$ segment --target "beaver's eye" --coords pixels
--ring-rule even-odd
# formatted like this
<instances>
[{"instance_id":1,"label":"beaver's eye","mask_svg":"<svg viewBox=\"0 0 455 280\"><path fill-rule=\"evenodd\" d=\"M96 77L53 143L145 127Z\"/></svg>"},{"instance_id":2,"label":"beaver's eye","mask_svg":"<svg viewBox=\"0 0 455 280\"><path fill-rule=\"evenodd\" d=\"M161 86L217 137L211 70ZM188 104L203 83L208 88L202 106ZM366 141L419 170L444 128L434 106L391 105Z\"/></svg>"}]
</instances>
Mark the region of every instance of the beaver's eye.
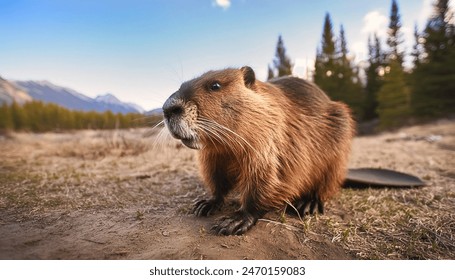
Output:
<instances>
[{"instance_id":1,"label":"beaver's eye","mask_svg":"<svg viewBox=\"0 0 455 280\"><path fill-rule=\"evenodd\" d=\"M219 82L213 82L210 86L210 90L215 91L220 90L221 88L221 86Z\"/></svg>"}]
</instances>

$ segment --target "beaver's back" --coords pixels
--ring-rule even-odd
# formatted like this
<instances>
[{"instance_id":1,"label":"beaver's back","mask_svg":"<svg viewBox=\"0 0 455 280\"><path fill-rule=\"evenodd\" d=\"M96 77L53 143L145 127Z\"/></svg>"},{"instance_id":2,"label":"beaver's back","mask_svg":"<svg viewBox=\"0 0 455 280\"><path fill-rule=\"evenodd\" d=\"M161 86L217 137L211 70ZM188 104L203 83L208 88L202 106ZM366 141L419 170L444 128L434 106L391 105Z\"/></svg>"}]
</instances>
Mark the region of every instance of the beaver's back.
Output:
<instances>
[{"instance_id":1,"label":"beaver's back","mask_svg":"<svg viewBox=\"0 0 455 280\"><path fill-rule=\"evenodd\" d=\"M321 110L328 105L331 100L321 89L314 84L305 80L299 78L293 77L281 77L283 78L272 79L269 83L278 87L285 96L295 104L300 106L299 110L300 109L306 109L310 113L317 112Z\"/></svg>"}]
</instances>

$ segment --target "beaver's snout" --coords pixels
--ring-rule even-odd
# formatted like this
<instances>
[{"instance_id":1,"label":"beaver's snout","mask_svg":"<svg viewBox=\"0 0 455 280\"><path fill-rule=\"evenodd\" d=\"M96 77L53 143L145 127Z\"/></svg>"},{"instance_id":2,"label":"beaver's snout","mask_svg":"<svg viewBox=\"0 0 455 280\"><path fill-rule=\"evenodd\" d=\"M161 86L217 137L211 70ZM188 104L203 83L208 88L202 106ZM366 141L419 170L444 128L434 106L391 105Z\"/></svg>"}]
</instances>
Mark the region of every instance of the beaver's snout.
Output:
<instances>
[{"instance_id":1,"label":"beaver's snout","mask_svg":"<svg viewBox=\"0 0 455 280\"><path fill-rule=\"evenodd\" d=\"M164 116L165 124L168 129L173 137L182 141L183 144L190 148L199 149L198 137L194 129L194 124L196 116L195 111L195 106L187 102L182 102L182 100L173 96L171 96L165 103L163 106L163 112Z\"/></svg>"}]
</instances>

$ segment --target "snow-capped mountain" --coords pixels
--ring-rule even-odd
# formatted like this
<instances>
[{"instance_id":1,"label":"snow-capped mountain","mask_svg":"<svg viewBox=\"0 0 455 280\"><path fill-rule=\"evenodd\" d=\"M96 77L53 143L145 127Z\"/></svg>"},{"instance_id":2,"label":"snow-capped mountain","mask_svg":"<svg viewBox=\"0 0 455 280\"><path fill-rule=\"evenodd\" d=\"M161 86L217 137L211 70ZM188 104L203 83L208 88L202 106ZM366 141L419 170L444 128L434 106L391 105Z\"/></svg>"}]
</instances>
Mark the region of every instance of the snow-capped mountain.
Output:
<instances>
[{"instance_id":1,"label":"snow-capped mountain","mask_svg":"<svg viewBox=\"0 0 455 280\"><path fill-rule=\"evenodd\" d=\"M114 95L110 94L103 95L96 98L91 98L83 94L69 88L58 86L47 81L16 81L15 84L24 91L28 93L34 100L40 100L44 102L54 103L72 110L93 111L103 112L109 110L115 113L141 113L145 111L140 106L133 104L123 102L116 98Z\"/></svg>"}]
</instances>

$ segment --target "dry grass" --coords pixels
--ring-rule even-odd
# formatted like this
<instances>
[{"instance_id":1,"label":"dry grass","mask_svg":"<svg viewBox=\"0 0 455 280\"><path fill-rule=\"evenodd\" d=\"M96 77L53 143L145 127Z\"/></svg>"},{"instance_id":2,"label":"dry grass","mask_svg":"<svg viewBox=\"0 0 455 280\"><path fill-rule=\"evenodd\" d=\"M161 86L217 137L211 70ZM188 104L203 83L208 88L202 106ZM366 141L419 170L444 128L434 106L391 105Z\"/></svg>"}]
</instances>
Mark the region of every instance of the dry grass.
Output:
<instances>
[{"instance_id":1,"label":"dry grass","mask_svg":"<svg viewBox=\"0 0 455 280\"><path fill-rule=\"evenodd\" d=\"M376 259L455 259L455 192L449 191L443 196L437 195L424 189L405 190L401 189L397 190L371 190L344 190L337 203L343 205L339 211L343 212L340 217L334 215L321 217L333 235L333 241L341 243L345 248L355 253L359 258Z\"/></svg>"},{"instance_id":2,"label":"dry grass","mask_svg":"<svg viewBox=\"0 0 455 280\"><path fill-rule=\"evenodd\" d=\"M169 181L168 168L175 160L194 161L194 153L183 149L176 149L177 143L159 146L159 153L154 147L154 140L143 136L145 131L139 130L130 131L85 131L77 133L59 134L50 133L44 134L13 134L3 141L1 150L2 160L0 167L0 209L29 208L29 212L41 212L56 209L68 211L91 208L121 208L131 205L155 205L172 198L174 185ZM191 173L180 180L196 180L194 169ZM177 150L179 157L172 159ZM169 172L178 173L175 168Z\"/></svg>"},{"instance_id":3,"label":"dry grass","mask_svg":"<svg viewBox=\"0 0 455 280\"><path fill-rule=\"evenodd\" d=\"M194 151L184 148L177 142L156 146L154 140L158 135L144 137L144 130L124 131L84 131L75 133L13 134L0 139L0 212L4 214L0 219L0 226L12 220L24 220L55 211L63 212L122 209L130 211L132 220L142 223L151 214L172 212L177 217L186 217L193 200L204 192L198 178ZM276 226L276 221L286 223L280 228L287 228L296 235L298 240L310 240L322 237L343 248L358 259L455 259L455 145L455 121L446 121L425 126L408 128L400 131L355 139L351 167L379 167L390 168L420 176L428 182L428 186L414 189L344 189L338 197L327 204L327 215L299 218L276 214L276 219L268 217L260 222ZM437 141L428 141L427 135L438 135Z\"/></svg>"},{"instance_id":4,"label":"dry grass","mask_svg":"<svg viewBox=\"0 0 455 280\"><path fill-rule=\"evenodd\" d=\"M455 145L455 123L451 121L442 121L432 124L419 127L412 127L393 133L385 133L378 136L355 139L352 163L353 168L365 166L391 168L419 176L427 182L428 186L412 189L370 189L364 190L344 189L338 199L331 202L328 216L321 217L332 234L333 241L342 244L346 249L355 253L357 257L368 259L455 259Z\"/></svg>"}]
</instances>

